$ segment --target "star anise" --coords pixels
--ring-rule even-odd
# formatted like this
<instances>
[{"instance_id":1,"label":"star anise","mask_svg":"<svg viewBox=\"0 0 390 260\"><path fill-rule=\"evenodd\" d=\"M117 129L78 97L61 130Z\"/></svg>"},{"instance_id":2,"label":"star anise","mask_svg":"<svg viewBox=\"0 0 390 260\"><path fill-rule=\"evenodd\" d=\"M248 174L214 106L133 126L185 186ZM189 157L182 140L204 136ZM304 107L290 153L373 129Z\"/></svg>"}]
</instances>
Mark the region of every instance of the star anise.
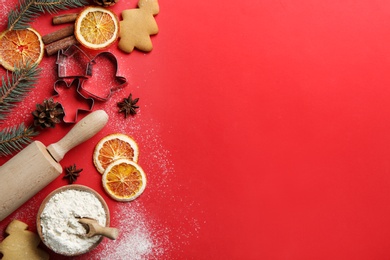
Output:
<instances>
[{"instance_id":1,"label":"star anise","mask_svg":"<svg viewBox=\"0 0 390 260\"><path fill-rule=\"evenodd\" d=\"M76 181L77 178L79 177L80 173L83 169L77 169L75 164L74 164L70 166L65 168L65 176L62 178L67 178L69 183L70 184L71 184Z\"/></svg>"},{"instance_id":2,"label":"star anise","mask_svg":"<svg viewBox=\"0 0 390 260\"><path fill-rule=\"evenodd\" d=\"M119 113L124 113L126 119L128 115L132 115L132 116L136 115L137 111L136 109L137 109L140 107L136 105L139 100L139 98L132 99L132 94L130 93L129 97L123 99L123 102L118 102L117 105L119 108Z\"/></svg>"}]
</instances>

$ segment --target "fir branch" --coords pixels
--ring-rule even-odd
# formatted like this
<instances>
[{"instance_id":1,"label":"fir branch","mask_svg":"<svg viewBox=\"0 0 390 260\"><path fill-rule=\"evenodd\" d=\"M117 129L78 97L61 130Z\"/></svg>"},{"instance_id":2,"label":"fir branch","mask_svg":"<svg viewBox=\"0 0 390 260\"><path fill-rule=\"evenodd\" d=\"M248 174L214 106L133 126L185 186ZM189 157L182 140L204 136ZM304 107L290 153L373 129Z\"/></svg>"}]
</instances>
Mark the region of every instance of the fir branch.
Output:
<instances>
[{"instance_id":1,"label":"fir branch","mask_svg":"<svg viewBox=\"0 0 390 260\"><path fill-rule=\"evenodd\" d=\"M16 30L24 29L28 28L30 23L42 13L48 12L48 13L52 14L62 10L66 10L71 8L75 8L84 6L88 4L88 0L55 0L57 1L49 0L24 0L20 0L19 6L9 12L7 29L11 30L15 29Z\"/></svg>"},{"instance_id":2,"label":"fir branch","mask_svg":"<svg viewBox=\"0 0 390 260\"><path fill-rule=\"evenodd\" d=\"M22 68L16 68L10 77L8 71L6 78L2 76L2 85L0 91L0 120L4 120L11 109L15 107L15 103L22 101L25 96L33 89L36 82L37 82L40 69L37 68L37 64L32 65L28 64Z\"/></svg>"},{"instance_id":3,"label":"fir branch","mask_svg":"<svg viewBox=\"0 0 390 260\"><path fill-rule=\"evenodd\" d=\"M32 142L32 137L38 135L38 132L32 127L25 127L24 123L22 123L18 126L16 126L5 128L0 133L0 156L10 155L15 152L19 151L24 148L24 146Z\"/></svg>"}]
</instances>

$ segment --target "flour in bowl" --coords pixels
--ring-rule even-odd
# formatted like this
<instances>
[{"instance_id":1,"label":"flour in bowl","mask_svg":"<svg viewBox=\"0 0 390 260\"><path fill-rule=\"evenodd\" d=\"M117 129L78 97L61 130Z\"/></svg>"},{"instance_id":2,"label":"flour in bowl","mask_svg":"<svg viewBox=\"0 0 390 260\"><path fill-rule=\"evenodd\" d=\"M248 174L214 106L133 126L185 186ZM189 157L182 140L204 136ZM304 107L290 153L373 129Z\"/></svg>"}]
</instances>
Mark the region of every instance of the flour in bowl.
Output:
<instances>
[{"instance_id":1,"label":"flour in bowl","mask_svg":"<svg viewBox=\"0 0 390 260\"><path fill-rule=\"evenodd\" d=\"M45 244L51 248L54 252L65 255L76 255L84 253L95 246L98 242L101 236L96 236L89 238L85 237L86 231L85 227L77 221L79 218L86 217L96 219L100 225L105 226L106 224L106 213L102 204L96 196L91 192L72 189L68 189L60 192L52 196L48 201L40 216L42 232Z\"/></svg>"}]
</instances>

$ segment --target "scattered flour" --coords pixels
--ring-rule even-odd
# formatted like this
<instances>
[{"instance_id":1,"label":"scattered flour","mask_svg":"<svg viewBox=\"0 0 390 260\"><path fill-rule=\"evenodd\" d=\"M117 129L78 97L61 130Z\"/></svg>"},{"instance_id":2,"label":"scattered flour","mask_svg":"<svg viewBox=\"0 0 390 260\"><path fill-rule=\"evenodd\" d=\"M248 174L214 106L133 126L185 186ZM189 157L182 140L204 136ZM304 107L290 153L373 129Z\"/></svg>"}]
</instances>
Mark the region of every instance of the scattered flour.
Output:
<instances>
[{"instance_id":1,"label":"scattered flour","mask_svg":"<svg viewBox=\"0 0 390 260\"><path fill-rule=\"evenodd\" d=\"M8 19L8 15L10 11L10 10L14 8L14 5L10 4L9 2L4 0L0 0L0 4L2 7L0 13L1 20L0 21L0 28L5 29L6 25L7 27Z\"/></svg>"},{"instance_id":2,"label":"scattered flour","mask_svg":"<svg viewBox=\"0 0 390 260\"><path fill-rule=\"evenodd\" d=\"M142 98L137 115L124 120L123 115L118 113L118 108L111 102L106 102L102 107L109 115L111 127L117 132L124 133L132 136L140 146L139 164L144 169L148 179L148 186L145 193L138 199L130 203L119 203L111 215L112 221L120 231L119 238L113 243L105 243L100 245L104 248L87 257L90 259L140 260L157 259L170 259L170 254L185 253L192 237L197 237L204 222L194 217L199 212L194 212L200 205L181 191L188 189L175 181L174 164L171 159L171 152L165 148L160 133L162 127L160 122L151 117L142 116L146 104L142 104ZM154 205L156 201L160 201L164 204L180 205L182 207L169 209L180 215L177 224L174 228L170 220L158 218L159 213L153 215L156 208L148 209L149 205ZM118 102L129 93L125 91L114 92L111 100ZM158 206L162 211L167 210ZM174 196L179 192L180 196Z\"/></svg>"},{"instance_id":3,"label":"scattered flour","mask_svg":"<svg viewBox=\"0 0 390 260\"><path fill-rule=\"evenodd\" d=\"M115 218L118 219L118 223L117 227L120 231L118 239L110 243L103 243L103 249L96 254L93 254L89 259L109 260L114 259L118 260L123 259L135 260L148 259L161 259L165 252L169 246L169 238L163 227L155 225L142 207L136 203L121 203L115 213Z\"/></svg>"},{"instance_id":4,"label":"scattered flour","mask_svg":"<svg viewBox=\"0 0 390 260\"><path fill-rule=\"evenodd\" d=\"M99 224L105 226L106 222L106 213L102 204L96 196L90 192L71 189L57 193L49 199L41 215L41 221L42 233L46 244L56 253L67 255L75 255L84 253L94 246L95 243L102 237L96 236L89 238L83 236L86 232L85 228L79 223L77 218L82 217L89 217L97 220Z\"/></svg>"}]
</instances>

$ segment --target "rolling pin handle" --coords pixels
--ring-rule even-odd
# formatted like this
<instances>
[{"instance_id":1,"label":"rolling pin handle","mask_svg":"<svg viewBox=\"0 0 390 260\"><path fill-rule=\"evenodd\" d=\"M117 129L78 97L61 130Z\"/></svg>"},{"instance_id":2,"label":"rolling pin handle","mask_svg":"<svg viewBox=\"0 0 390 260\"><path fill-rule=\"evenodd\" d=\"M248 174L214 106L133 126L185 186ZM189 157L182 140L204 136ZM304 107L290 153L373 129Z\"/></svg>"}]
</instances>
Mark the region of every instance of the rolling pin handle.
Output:
<instances>
[{"instance_id":1,"label":"rolling pin handle","mask_svg":"<svg viewBox=\"0 0 390 260\"><path fill-rule=\"evenodd\" d=\"M108 114L103 110L97 110L88 115L78 122L62 139L55 143L48 146L47 149L53 158L58 162L63 159L64 155L70 150L81 143L87 140L99 132L106 124L108 120Z\"/></svg>"}]
</instances>

